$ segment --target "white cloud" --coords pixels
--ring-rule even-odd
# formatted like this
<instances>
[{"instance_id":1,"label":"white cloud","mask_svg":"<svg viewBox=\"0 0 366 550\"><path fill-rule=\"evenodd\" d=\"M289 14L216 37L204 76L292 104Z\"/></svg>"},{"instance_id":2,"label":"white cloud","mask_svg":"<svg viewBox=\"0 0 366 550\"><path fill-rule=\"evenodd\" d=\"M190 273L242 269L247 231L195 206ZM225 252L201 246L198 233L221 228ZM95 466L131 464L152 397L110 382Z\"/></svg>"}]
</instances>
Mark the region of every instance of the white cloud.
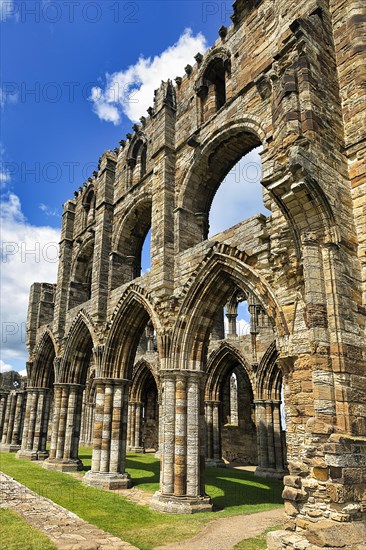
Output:
<instances>
[{"instance_id":1,"label":"white cloud","mask_svg":"<svg viewBox=\"0 0 366 550\"><path fill-rule=\"evenodd\" d=\"M131 66L126 70L106 75L106 88L94 87L89 100L93 103L93 110L101 120L112 122L116 125L121 121L121 114L124 113L132 122L137 122L141 116L145 114L146 109L153 103L154 90L160 86L162 80L166 80L182 74L187 63L193 63L195 53L206 51L207 45L205 37L200 33L194 36L191 29L186 29L177 42L152 59L141 56L136 64Z\"/></svg>"},{"instance_id":2,"label":"white cloud","mask_svg":"<svg viewBox=\"0 0 366 550\"><path fill-rule=\"evenodd\" d=\"M243 157L233 168L222 182L214 198L210 212L209 219L210 226L209 237L213 236L254 215L260 213L267 215L271 214L264 206L262 195L263 190L261 183L261 160L259 154L260 148L256 148L251 152Z\"/></svg>"},{"instance_id":3,"label":"white cloud","mask_svg":"<svg viewBox=\"0 0 366 550\"><path fill-rule=\"evenodd\" d=\"M10 181L10 177L9 173L5 170L0 170L0 189L4 189L6 186Z\"/></svg>"},{"instance_id":4,"label":"white cloud","mask_svg":"<svg viewBox=\"0 0 366 550\"><path fill-rule=\"evenodd\" d=\"M24 370L19 371L19 375L23 377L27 376L27 372L26 369L22 369Z\"/></svg>"},{"instance_id":5,"label":"white cloud","mask_svg":"<svg viewBox=\"0 0 366 550\"><path fill-rule=\"evenodd\" d=\"M10 192L0 197L1 252L1 338L2 355L6 361L26 361L27 355L25 344L25 332L28 302L30 286L34 282L56 282L58 254L59 230L45 226L34 226L28 222L22 212L19 197Z\"/></svg>"},{"instance_id":6,"label":"white cloud","mask_svg":"<svg viewBox=\"0 0 366 550\"><path fill-rule=\"evenodd\" d=\"M243 319L237 319L236 324L236 332L238 336L241 336L250 334L250 323L247 321ZM229 326L227 317L225 315L224 320L224 327L225 335L227 336L229 332Z\"/></svg>"},{"instance_id":7,"label":"white cloud","mask_svg":"<svg viewBox=\"0 0 366 550\"><path fill-rule=\"evenodd\" d=\"M59 212L56 208L52 208L49 206L43 203L40 203L39 208L42 212L44 212L46 216L57 217L61 217L61 216Z\"/></svg>"},{"instance_id":8,"label":"white cloud","mask_svg":"<svg viewBox=\"0 0 366 550\"><path fill-rule=\"evenodd\" d=\"M9 371L14 370L12 366L13 365L7 364L1 359L0 360L0 373L2 374Z\"/></svg>"}]
</instances>

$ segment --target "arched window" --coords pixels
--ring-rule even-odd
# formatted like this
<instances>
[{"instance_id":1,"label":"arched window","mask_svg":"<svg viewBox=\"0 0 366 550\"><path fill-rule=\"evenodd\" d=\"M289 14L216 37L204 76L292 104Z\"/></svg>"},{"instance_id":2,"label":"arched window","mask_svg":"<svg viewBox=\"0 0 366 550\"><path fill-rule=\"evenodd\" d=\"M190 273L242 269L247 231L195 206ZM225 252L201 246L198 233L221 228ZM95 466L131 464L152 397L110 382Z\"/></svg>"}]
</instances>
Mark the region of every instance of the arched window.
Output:
<instances>
[{"instance_id":1,"label":"arched window","mask_svg":"<svg viewBox=\"0 0 366 550\"><path fill-rule=\"evenodd\" d=\"M68 310L87 301L91 298L92 274L94 246L94 239L92 239L84 244L77 255L73 266L70 284L69 293Z\"/></svg>"},{"instance_id":2,"label":"arched window","mask_svg":"<svg viewBox=\"0 0 366 550\"><path fill-rule=\"evenodd\" d=\"M150 240L151 218L151 199L147 198L141 201L127 212L121 226L118 239L111 254L110 287L112 289L116 288L147 272L150 268Z\"/></svg>"},{"instance_id":3,"label":"arched window","mask_svg":"<svg viewBox=\"0 0 366 550\"><path fill-rule=\"evenodd\" d=\"M197 85L197 93L200 99L201 109L201 122L205 122L226 103L226 80L228 71L230 67L228 60L225 60L220 57L216 57L210 62L198 84Z\"/></svg>"},{"instance_id":4,"label":"arched window","mask_svg":"<svg viewBox=\"0 0 366 550\"><path fill-rule=\"evenodd\" d=\"M87 227L89 225L94 221L95 215L95 202L96 202L94 190L90 189L87 193L84 200L82 204L84 211L83 228Z\"/></svg>"},{"instance_id":5,"label":"arched window","mask_svg":"<svg viewBox=\"0 0 366 550\"><path fill-rule=\"evenodd\" d=\"M272 214L265 205L263 198L263 188L261 182L262 178L261 147L256 147L250 152L244 155L232 168L223 180L214 196L210 209L209 216L209 237L221 232L257 214L263 214L267 216Z\"/></svg>"},{"instance_id":6,"label":"arched window","mask_svg":"<svg viewBox=\"0 0 366 550\"><path fill-rule=\"evenodd\" d=\"M197 155L189 169L182 188L178 204L180 208L176 214L180 229L178 237L178 249L183 251L216 234L260 213L268 216L271 212L265 208L271 201L263 202L261 157L259 148L261 144L257 136L239 127L228 127L218 136L201 148L200 155Z\"/></svg>"},{"instance_id":7,"label":"arched window","mask_svg":"<svg viewBox=\"0 0 366 550\"><path fill-rule=\"evenodd\" d=\"M130 178L129 176L130 185L134 185L137 183L145 176L147 168L147 145L144 139L138 139L131 148L129 156L127 161L130 169Z\"/></svg>"}]
</instances>

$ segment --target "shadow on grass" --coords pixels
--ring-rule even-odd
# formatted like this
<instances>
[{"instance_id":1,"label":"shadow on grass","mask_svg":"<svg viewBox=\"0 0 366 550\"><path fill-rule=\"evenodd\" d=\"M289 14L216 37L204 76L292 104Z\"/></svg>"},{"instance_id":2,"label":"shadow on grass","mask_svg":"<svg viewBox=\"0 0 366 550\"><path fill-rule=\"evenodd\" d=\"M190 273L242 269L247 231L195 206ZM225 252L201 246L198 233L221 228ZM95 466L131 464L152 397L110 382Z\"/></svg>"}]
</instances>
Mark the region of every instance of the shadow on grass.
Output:
<instances>
[{"instance_id":1,"label":"shadow on grass","mask_svg":"<svg viewBox=\"0 0 366 550\"><path fill-rule=\"evenodd\" d=\"M133 480L134 487L145 484L159 484L160 474L160 460L152 456L145 455L141 455L141 459L135 455L127 455L126 466L126 470L130 473Z\"/></svg>"},{"instance_id":2,"label":"shadow on grass","mask_svg":"<svg viewBox=\"0 0 366 550\"><path fill-rule=\"evenodd\" d=\"M283 502L281 497L283 486L282 482L274 480L269 480L257 477L250 472L221 468L207 467L205 476L206 490L212 500L215 509L219 510L241 506L266 504L281 505Z\"/></svg>"},{"instance_id":3,"label":"shadow on grass","mask_svg":"<svg viewBox=\"0 0 366 550\"><path fill-rule=\"evenodd\" d=\"M226 468L206 467L205 476L206 490L212 500L214 507L217 511L229 508L234 508L242 506L275 505L283 503L281 496L283 485L280 481L261 478L256 476L251 472ZM131 476L134 485L150 492L158 489L160 473L160 460L152 454L136 454L128 453L126 457L126 470ZM81 447L79 451L79 456L83 463L83 472L90 470L92 454L91 448Z\"/></svg>"}]
</instances>

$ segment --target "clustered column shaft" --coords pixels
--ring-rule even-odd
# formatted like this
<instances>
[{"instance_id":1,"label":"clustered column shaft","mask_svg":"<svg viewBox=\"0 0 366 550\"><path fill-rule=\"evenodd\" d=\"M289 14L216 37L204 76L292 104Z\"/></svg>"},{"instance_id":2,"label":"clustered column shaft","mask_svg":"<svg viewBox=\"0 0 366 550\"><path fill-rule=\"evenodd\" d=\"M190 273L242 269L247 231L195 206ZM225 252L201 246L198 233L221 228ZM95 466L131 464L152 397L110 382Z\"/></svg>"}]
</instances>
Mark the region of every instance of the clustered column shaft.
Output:
<instances>
[{"instance_id":1,"label":"clustered column shaft","mask_svg":"<svg viewBox=\"0 0 366 550\"><path fill-rule=\"evenodd\" d=\"M220 401L211 401L205 401L206 431L206 459L209 461L222 462L221 441L221 437L220 430L221 432L220 419Z\"/></svg>"},{"instance_id":2,"label":"clustered column shaft","mask_svg":"<svg viewBox=\"0 0 366 550\"><path fill-rule=\"evenodd\" d=\"M155 494L152 504L153 508L166 511L175 511L185 513L188 509L192 510L192 506L203 511L211 508L210 503L204 492L205 430L203 392L203 381L204 373L197 371L179 371L168 370L160 372L163 386L162 427L163 425L162 440L161 491Z\"/></svg>"},{"instance_id":3,"label":"clustered column shaft","mask_svg":"<svg viewBox=\"0 0 366 550\"><path fill-rule=\"evenodd\" d=\"M0 441L1 441L4 429L5 425L6 427L5 420L6 413L7 407L7 402L9 394L9 392L7 391L1 391L0 394Z\"/></svg>"},{"instance_id":4,"label":"clustered column shaft","mask_svg":"<svg viewBox=\"0 0 366 550\"><path fill-rule=\"evenodd\" d=\"M80 469L82 465L78 457L78 450L80 435L82 404L83 392L84 386L79 384L72 384L56 383L55 388L53 426L49 457L43 465L47 468L58 468L62 470L71 470Z\"/></svg>"},{"instance_id":5,"label":"clustered column shaft","mask_svg":"<svg viewBox=\"0 0 366 550\"><path fill-rule=\"evenodd\" d=\"M92 468L85 477L85 482L98 487L114 489L130 487L130 478L125 472L125 464L127 435L128 381L121 379L100 379L95 381L96 385L96 401L93 446Z\"/></svg>"},{"instance_id":6,"label":"clustered column shaft","mask_svg":"<svg viewBox=\"0 0 366 550\"><path fill-rule=\"evenodd\" d=\"M257 433L258 457L258 471L263 470L275 470L283 473L284 467L284 458L282 446L281 423L281 411L280 409L281 401L277 400L255 400L256 413Z\"/></svg>"},{"instance_id":7,"label":"clustered column shaft","mask_svg":"<svg viewBox=\"0 0 366 550\"><path fill-rule=\"evenodd\" d=\"M19 391L3 392L2 391L0 403L0 424L1 442L2 450L7 451L14 451L19 448L21 441L21 433L23 421L24 401L25 393L23 389Z\"/></svg>"},{"instance_id":8,"label":"clustered column shaft","mask_svg":"<svg viewBox=\"0 0 366 550\"><path fill-rule=\"evenodd\" d=\"M129 403L128 410L128 419L127 442L127 447L129 451L134 452L143 452L142 437L142 415L143 403L134 401Z\"/></svg>"}]
</instances>

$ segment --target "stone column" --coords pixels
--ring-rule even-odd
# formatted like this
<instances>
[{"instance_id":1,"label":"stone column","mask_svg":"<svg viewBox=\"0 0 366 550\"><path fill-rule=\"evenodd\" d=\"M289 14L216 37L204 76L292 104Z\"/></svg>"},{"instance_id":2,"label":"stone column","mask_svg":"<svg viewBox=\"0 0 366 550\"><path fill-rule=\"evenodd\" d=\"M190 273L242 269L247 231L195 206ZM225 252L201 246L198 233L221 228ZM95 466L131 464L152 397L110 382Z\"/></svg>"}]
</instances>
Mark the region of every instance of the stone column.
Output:
<instances>
[{"instance_id":1,"label":"stone column","mask_svg":"<svg viewBox=\"0 0 366 550\"><path fill-rule=\"evenodd\" d=\"M61 384L54 384L54 404L52 426L52 434L51 438L49 459L55 459L56 457L57 446L58 438L58 432L60 420L60 414L61 402L63 387Z\"/></svg>"},{"instance_id":2,"label":"stone column","mask_svg":"<svg viewBox=\"0 0 366 550\"><path fill-rule=\"evenodd\" d=\"M205 410L206 432L206 462L213 458L213 415L212 402L208 401L205 401Z\"/></svg>"},{"instance_id":3,"label":"stone column","mask_svg":"<svg viewBox=\"0 0 366 550\"><path fill-rule=\"evenodd\" d=\"M160 458L161 456L161 451L163 439L162 424L162 417L163 411L162 404L159 400L158 405L158 423L159 421L158 428L158 448L155 454L155 457Z\"/></svg>"},{"instance_id":4,"label":"stone column","mask_svg":"<svg viewBox=\"0 0 366 550\"><path fill-rule=\"evenodd\" d=\"M144 453L144 448L142 444L142 411L143 403L139 402L131 402L128 408L129 412L129 416L131 413L131 420L129 419L129 425L130 431L129 444L128 451L135 453Z\"/></svg>"},{"instance_id":5,"label":"stone column","mask_svg":"<svg viewBox=\"0 0 366 550\"><path fill-rule=\"evenodd\" d=\"M174 458L174 494L177 496L183 496L186 492L186 485L187 474L186 470L187 462L187 443L186 439L187 435L187 400L186 377L186 373L176 373L175 386L175 435Z\"/></svg>"},{"instance_id":6,"label":"stone column","mask_svg":"<svg viewBox=\"0 0 366 550\"><path fill-rule=\"evenodd\" d=\"M283 447L282 439L281 418L281 400L273 400L272 403L273 432L274 441L275 461L275 468L279 475L283 475L285 469Z\"/></svg>"},{"instance_id":7,"label":"stone column","mask_svg":"<svg viewBox=\"0 0 366 550\"><path fill-rule=\"evenodd\" d=\"M150 321L147 325L146 329L147 347L147 352L152 353L154 352L154 327L152 323Z\"/></svg>"},{"instance_id":8,"label":"stone column","mask_svg":"<svg viewBox=\"0 0 366 550\"><path fill-rule=\"evenodd\" d=\"M163 391L162 416L161 420L162 426L162 437L161 454L162 458L161 465L161 477L160 481L162 494L172 494L174 491L174 454L175 432L175 376L173 372L167 371L161 371L161 379Z\"/></svg>"},{"instance_id":9,"label":"stone column","mask_svg":"<svg viewBox=\"0 0 366 550\"><path fill-rule=\"evenodd\" d=\"M15 416L16 403L17 397L15 392L12 392L11 395L9 405L8 427L6 436L6 440L3 442L7 445L10 445L12 437L12 434Z\"/></svg>"},{"instance_id":10,"label":"stone column","mask_svg":"<svg viewBox=\"0 0 366 550\"><path fill-rule=\"evenodd\" d=\"M19 441L19 429L21 422L22 406L21 408L22 401L22 397L17 398L24 392L11 391L9 395L6 404L3 424L2 439L0 447L0 452L15 452L20 448ZM16 435L14 435L14 427L17 431ZM17 443L13 443L16 439ZM18 413L19 418L16 417Z\"/></svg>"},{"instance_id":11,"label":"stone column","mask_svg":"<svg viewBox=\"0 0 366 550\"><path fill-rule=\"evenodd\" d=\"M101 379L96 379L96 403L93 447L92 468L84 477L83 481L89 485L104 489L115 489L128 488L132 485L130 477L125 471L127 432L128 392L129 381L122 379Z\"/></svg>"},{"instance_id":12,"label":"stone column","mask_svg":"<svg viewBox=\"0 0 366 550\"><path fill-rule=\"evenodd\" d=\"M78 457L78 449L80 434L81 414L83 385L75 384L57 383L55 387L54 419L50 453L49 458L44 461L43 466L47 469L56 469L62 471L76 471L82 469L82 463Z\"/></svg>"},{"instance_id":13,"label":"stone column","mask_svg":"<svg viewBox=\"0 0 366 550\"><path fill-rule=\"evenodd\" d=\"M6 403L5 405L4 420L2 436L1 444L0 448L2 451L2 449L6 450L4 446L6 446L8 430L9 430L9 423L11 404L13 396L14 395L10 392L7 397Z\"/></svg>"},{"instance_id":14,"label":"stone column","mask_svg":"<svg viewBox=\"0 0 366 550\"><path fill-rule=\"evenodd\" d=\"M9 392L7 391L2 390L0 393L0 442L3 434L5 417L6 412L6 408Z\"/></svg>"},{"instance_id":15,"label":"stone column","mask_svg":"<svg viewBox=\"0 0 366 550\"><path fill-rule=\"evenodd\" d=\"M226 316L228 320L228 337L237 337L237 333L236 324L237 315L236 313L234 314L226 313Z\"/></svg>"},{"instance_id":16,"label":"stone column","mask_svg":"<svg viewBox=\"0 0 366 550\"><path fill-rule=\"evenodd\" d=\"M268 465L270 469L275 470L275 460L274 437L273 423L272 406L272 401L268 399L265 403L266 413L267 438L268 460Z\"/></svg>"},{"instance_id":17,"label":"stone column","mask_svg":"<svg viewBox=\"0 0 366 550\"><path fill-rule=\"evenodd\" d=\"M21 433L20 431L22 423L23 407L25 392L23 391L18 391L16 395L16 402L15 415L11 445L13 448L15 450L20 448L21 440Z\"/></svg>"},{"instance_id":18,"label":"stone column","mask_svg":"<svg viewBox=\"0 0 366 550\"><path fill-rule=\"evenodd\" d=\"M206 457L206 465L213 466L224 466L224 462L222 458L221 447L221 435L220 412L221 401L205 401L206 409L206 450L207 448Z\"/></svg>"},{"instance_id":19,"label":"stone column","mask_svg":"<svg viewBox=\"0 0 366 550\"><path fill-rule=\"evenodd\" d=\"M45 460L48 456L48 451L46 450L47 444L47 440L49 424L50 413L52 400L52 389L44 389L43 407L42 416L42 421L40 426L40 430L37 456L39 460Z\"/></svg>"},{"instance_id":20,"label":"stone column","mask_svg":"<svg viewBox=\"0 0 366 550\"><path fill-rule=\"evenodd\" d=\"M205 438L204 406L203 395L203 381L205 374L200 371L167 370L161 373L163 384L163 426L162 465L160 490L154 496L151 502L151 507L157 510L172 513L191 513L211 510L210 498L204 494L204 468L206 443Z\"/></svg>"},{"instance_id":21,"label":"stone column","mask_svg":"<svg viewBox=\"0 0 366 550\"><path fill-rule=\"evenodd\" d=\"M3 401L3 410L2 412L3 420L2 441L0 447L1 452L15 452L19 450L20 446L20 431L22 423L24 391L14 391L9 394L8 399Z\"/></svg>"},{"instance_id":22,"label":"stone column","mask_svg":"<svg viewBox=\"0 0 366 550\"><path fill-rule=\"evenodd\" d=\"M267 425L266 418L266 404L265 400L254 400L255 407L255 411L257 431L258 464L256 470L256 474L261 475L268 470L269 466L268 447Z\"/></svg>"},{"instance_id":23,"label":"stone column","mask_svg":"<svg viewBox=\"0 0 366 550\"><path fill-rule=\"evenodd\" d=\"M37 454L40 449L40 443L43 426L44 418L45 400L48 390L41 388L33 390L37 396L36 403L36 410L34 426L34 430L32 434L33 438L33 444L30 450L36 450ZM45 447L43 450L46 451Z\"/></svg>"}]
</instances>

